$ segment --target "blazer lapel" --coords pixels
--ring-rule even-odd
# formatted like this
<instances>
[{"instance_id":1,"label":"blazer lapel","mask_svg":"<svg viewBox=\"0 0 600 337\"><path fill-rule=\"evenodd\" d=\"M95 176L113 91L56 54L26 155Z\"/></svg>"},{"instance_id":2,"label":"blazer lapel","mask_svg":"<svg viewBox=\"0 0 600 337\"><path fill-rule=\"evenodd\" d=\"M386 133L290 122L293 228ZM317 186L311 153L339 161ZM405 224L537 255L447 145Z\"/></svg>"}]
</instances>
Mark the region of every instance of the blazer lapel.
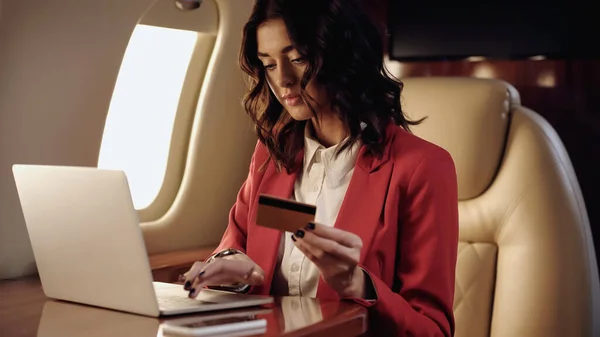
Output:
<instances>
[{"instance_id":1,"label":"blazer lapel","mask_svg":"<svg viewBox=\"0 0 600 337\"><path fill-rule=\"evenodd\" d=\"M287 174L284 169L280 172L276 171L274 165L270 164L258 188L253 207L251 209L250 217L253 230L253 236L261 239L256 241L257 246L253 247L255 252L251 258L265 271L265 283L261 286L257 286L252 293L268 294L271 288L274 271L278 256L278 252L282 233L277 230L256 225L258 198L259 194L267 194L283 198L290 198L292 194L297 173ZM297 156L302 161L303 151L299 151L302 152Z\"/></svg>"},{"instance_id":2,"label":"blazer lapel","mask_svg":"<svg viewBox=\"0 0 600 337\"><path fill-rule=\"evenodd\" d=\"M366 255L370 249L370 244L375 233L384 207L393 167L393 163L389 161L391 143L394 132L388 128L388 141L382 158L376 158L366 155L364 145L360 150L354 172L340 209L334 227L360 235L363 243L359 264L363 263ZM337 293L320 277L317 293L317 297L324 299L339 299Z\"/></svg>"}]
</instances>

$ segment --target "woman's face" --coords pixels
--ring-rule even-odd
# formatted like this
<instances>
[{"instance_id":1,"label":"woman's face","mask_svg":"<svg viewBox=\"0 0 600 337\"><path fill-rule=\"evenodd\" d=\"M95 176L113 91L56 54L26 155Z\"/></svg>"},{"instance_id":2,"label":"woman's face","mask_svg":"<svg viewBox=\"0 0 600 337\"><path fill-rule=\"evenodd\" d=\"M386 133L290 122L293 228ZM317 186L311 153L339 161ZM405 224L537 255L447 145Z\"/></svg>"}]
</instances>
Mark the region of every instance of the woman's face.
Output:
<instances>
[{"instance_id":1,"label":"woman's face","mask_svg":"<svg viewBox=\"0 0 600 337\"><path fill-rule=\"evenodd\" d=\"M305 120L315 117L300 95L301 89L300 83L307 65L306 61L292 45L284 22L280 19L273 19L262 23L257 30L258 57L264 66L268 83L272 91L283 106L295 120ZM325 91L311 81L305 90L313 100L312 104L318 113L324 113L329 104Z\"/></svg>"}]
</instances>

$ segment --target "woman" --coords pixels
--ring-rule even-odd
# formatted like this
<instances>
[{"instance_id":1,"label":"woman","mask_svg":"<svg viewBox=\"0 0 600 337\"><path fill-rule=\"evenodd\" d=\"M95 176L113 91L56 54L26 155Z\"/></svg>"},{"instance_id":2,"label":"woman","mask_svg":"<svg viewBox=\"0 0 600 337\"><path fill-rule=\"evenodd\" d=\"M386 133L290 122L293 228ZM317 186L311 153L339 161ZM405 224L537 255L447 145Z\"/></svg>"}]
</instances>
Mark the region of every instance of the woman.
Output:
<instances>
[{"instance_id":1,"label":"woman","mask_svg":"<svg viewBox=\"0 0 600 337\"><path fill-rule=\"evenodd\" d=\"M258 0L244 29L240 59L242 68L252 79L249 91L244 100L246 111L255 123L259 139L252 158L248 176L230 213L227 229L215 254L205 263L197 262L185 275L185 289L195 298L202 287L238 283L238 290L261 294L292 295L356 301L370 309L371 325L384 329L387 335L410 336L452 336L454 331L453 302L458 233L457 184L453 161L446 151L411 134L408 126L415 125L402 114L399 101L402 85L388 76L383 67L383 49L378 31L353 0ZM316 221L287 234L255 225L259 194L268 194L317 205Z\"/></svg>"}]
</instances>

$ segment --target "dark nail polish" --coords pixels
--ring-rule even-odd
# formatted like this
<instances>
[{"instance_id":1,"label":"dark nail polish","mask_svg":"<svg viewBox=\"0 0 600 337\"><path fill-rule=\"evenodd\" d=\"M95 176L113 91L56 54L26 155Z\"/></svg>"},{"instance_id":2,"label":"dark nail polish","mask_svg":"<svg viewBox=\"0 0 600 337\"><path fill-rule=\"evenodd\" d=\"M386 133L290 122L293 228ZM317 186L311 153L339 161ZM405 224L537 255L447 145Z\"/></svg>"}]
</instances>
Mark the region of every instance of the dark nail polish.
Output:
<instances>
[{"instance_id":1,"label":"dark nail polish","mask_svg":"<svg viewBox=\"0 0 600 337\"><path fill-rule=\"evenodd\" d=\"M188 281L186 282L185 283L184 288L185 290L189 290L190 286L191 288L191 283L192 282Z\"/></svg>"},{"instance_id":2,"label":"dark nail polish","mask_svg":"<svg viewBox=\"0 0 600 337\"><path fill-rule=\"evenodd\" d=\"M303 238L305 234L303 230L296 230L298 231L294 234L300 238Z\"/></svg>"},{"instance_id":3,"label":"dark nail polish","mask_svg":"<svg viewBox=\"0 0 600 337\"><path fill-rule=\"evenodd\" d=\"M294 235L291 235L291 238L295 243L296 239Z\"/></svg>"},{"instance_id":4,"label":"dark nail polish","mask_svg":"<svg viewBox=\"0 0 600 337\"><path fill-rule=\"evenodd\" d=\"M306 227L309 230L314 230L315 228L315 224L311 222L310 221Z\"/></svg>"}]
</instances>

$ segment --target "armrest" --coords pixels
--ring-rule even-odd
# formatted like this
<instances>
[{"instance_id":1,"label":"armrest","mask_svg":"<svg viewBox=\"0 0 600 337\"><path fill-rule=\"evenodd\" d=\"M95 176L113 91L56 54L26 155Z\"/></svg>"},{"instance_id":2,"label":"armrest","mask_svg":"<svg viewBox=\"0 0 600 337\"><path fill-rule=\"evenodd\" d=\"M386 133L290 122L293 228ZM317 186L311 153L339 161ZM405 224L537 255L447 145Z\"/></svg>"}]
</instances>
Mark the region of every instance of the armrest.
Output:
<instances>
[{"instance_id":1,"label":"armrest","mask_svg":"<svg viewBox=\"0 0 600 337\"><path fill-rule=\"evenodd\" d=\"M179 283L178 276L186 272L192 265L196 261L203 261L210 256L217 246L213 247L208 247L184 250L175 251L159 254L154 254L149 256L149 260L154 280L158 282Z\"/></svg>"}]
</instances>

